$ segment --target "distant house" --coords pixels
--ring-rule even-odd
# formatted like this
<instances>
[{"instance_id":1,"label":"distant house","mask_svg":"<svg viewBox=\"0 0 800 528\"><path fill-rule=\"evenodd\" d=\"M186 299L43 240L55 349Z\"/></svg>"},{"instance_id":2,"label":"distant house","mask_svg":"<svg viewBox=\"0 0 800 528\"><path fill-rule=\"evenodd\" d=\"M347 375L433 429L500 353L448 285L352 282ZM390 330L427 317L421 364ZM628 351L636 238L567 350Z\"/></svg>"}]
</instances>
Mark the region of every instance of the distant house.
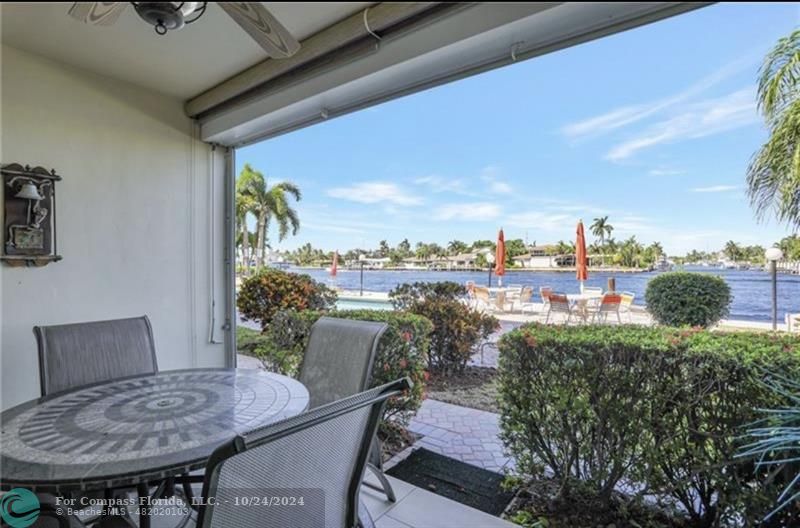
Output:
<instances>
[{"instance_id":1,"label":"distant house","mask_svg":"<svg viewBox=\"0 0 800 528\"><path fill-rule=\"evenodd\" d=\"M408 257L403 259L402 260L402 266L406 269L428 269L431 263L430 259L421 258L413 257Z\"/></svg>"},{"instance_id":2,"label":"distant house","mask_svg":"<svg viewBox=\"0 0 800 528\"><path fill-rule=\"evenodd\" d=\"M366 257L363 259L364 266L369 269L382 269L386 267L390 264L391 260L389 257L380 257L376 258L370 257Z\"/></svg>"},{"instance_id":3,"label":"distant house","mask_svg":"<svg viewBox=\"0 0 800 528\"><path fill-rule=\"evenodd\" d=\"M515 266L526 268L556 268L570 266L574 266L574 255L560 255L554 254L557 246L551 245L544 245L540 246L533 246L529 247L529 252L518 256L512 257Z\"/></svg>"},{"instance_id":4,"label":"distant house","mask_svg":"<svg viewBox=\"0 0 800 528\"><path fill-rule=\"evenodd\" d=\"M519 256L512 257L512 260L516 266L527 268L543 268L558 267L555 262L555 257L546 255L534 255L531 253L527 253Z\"/></svg>"}]
</instances>

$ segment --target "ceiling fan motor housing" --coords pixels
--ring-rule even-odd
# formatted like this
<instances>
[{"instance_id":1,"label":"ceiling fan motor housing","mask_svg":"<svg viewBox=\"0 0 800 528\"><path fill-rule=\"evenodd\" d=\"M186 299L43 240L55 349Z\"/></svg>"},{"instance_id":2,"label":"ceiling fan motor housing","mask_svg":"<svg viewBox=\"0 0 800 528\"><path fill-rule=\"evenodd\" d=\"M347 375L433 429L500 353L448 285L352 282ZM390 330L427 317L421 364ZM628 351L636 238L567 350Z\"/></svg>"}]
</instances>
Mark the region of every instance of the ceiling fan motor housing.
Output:
<instances>
[{"instance_id":1,"label":"ceiling fan motor housing","mask_svg":"<svg viewBox=\"0 0 800 528\"><path fill-rule=\"evenodd\" d=\"M184 16L180 8L181 4L177 4L170 2L134 2L133 4L137 13L144 21L153 26L158 34L163 35L172 30L176 30L182 28L185 24Z\"/></svg>"}]
</instances>

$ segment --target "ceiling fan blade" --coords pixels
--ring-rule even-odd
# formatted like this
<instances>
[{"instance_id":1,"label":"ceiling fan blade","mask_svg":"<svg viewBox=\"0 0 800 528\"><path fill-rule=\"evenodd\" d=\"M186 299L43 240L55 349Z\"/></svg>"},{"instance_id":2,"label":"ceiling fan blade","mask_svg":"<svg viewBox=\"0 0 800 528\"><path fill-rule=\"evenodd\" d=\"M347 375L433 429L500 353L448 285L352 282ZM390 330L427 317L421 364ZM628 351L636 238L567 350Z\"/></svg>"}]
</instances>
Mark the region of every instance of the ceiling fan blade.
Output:
<instances>
[{"instance_id":1,"label":"ceiling fan blade","mask_svg":"<svg viewBox=\"0 0 800 528\"><path fill-rule=\"evenodd\" d=\"M67 13L72 17L82 22L95 25L109 26L115 23L128 4L125 2L75 2Z\"/></svg>"},{"instance_id":2,"label":"ceiling fan blade","mask_svg":"<svg viewBox=\"0 0 800 528\"><path fill-rule=\"evenodd\" d=\"M300 44L282 24L259 2L221 2L217 4L273 58L286 58L291 56L299 50Z\"/></svg>"}]
</instances>

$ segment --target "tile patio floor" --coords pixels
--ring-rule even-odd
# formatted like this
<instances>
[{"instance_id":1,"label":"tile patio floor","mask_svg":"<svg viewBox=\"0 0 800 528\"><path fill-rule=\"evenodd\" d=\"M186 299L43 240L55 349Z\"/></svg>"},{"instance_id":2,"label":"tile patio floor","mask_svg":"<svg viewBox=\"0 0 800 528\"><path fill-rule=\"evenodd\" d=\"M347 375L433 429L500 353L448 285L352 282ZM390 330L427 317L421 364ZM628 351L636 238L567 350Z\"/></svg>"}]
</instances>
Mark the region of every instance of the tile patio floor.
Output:
<instances>
[{"instance_id":1,"label":"tile patio floor","mask_svg":"<svg viewBox=\"0 0 800 528\"><path fill-rule=\"evenodd\" d=\"M410 431L423 436L413 445L492 471L501 472L505 469L513 469L513 460L504 454L502 444L498 437L499 429L499 414L492 413L428 399L424 402L409 426Z\"/></svg>"},{"instance_id":2,"label":"tile patio floor","mask_svg":"<svg viewBox=\"0 0 800 528\"><path fill-rule=\"evenodd\" d=\"M514 524L440 496L389 476L390 481L396 494L397 502L393 504L387 501L384 494L362 486L361 497L372 516L377 528L515 528ZM374 479L370 472L366 479Z\"/></svg>"}]
</instances>

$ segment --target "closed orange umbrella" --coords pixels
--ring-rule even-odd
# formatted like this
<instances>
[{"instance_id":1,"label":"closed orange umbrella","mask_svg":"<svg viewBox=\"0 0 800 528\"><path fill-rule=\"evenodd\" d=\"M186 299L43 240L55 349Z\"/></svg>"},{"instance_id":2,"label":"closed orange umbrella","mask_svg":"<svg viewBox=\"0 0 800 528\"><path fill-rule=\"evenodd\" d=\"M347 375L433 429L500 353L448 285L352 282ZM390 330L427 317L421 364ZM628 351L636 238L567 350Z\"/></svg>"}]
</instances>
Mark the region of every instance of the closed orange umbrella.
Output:
<instances>
[{"instance_id":1,"label":"closed orange umbrella","mask_svg":"<svg viewBox=\"0 0 800 528\"><path fill-rule=\"evenodd\" d=\"M502 277L505 273L506 250L505 249L504 233L502 227L499 232L496 247L494 274L498 276L498 285L502 286Z\"/></svg>"},{"instance_id":2,"label":"closed orange umbrella","mask_svg":"<svg viewBox=\"0 0 800 528\"><path fill-rule=\"evenodd\" d=\"M581 219L578 224L576 234L577 235L576 242L576 277L581 283L581 290L583 290L583 282L588 279L588 263L585 240L584 227Z\"/></svg>"},{"instance_id":3,"label":"closed orange umbrella","mask_svg":"<svg viewBox=\"0 0 800 528\"><path fill-rule=\"evenodd\" d=\"M330 274L332 277L336 277L337 273L338 265L338 250L334 252L334 253L332 265L330 270Z\"/></svg>"}]
</instances>

